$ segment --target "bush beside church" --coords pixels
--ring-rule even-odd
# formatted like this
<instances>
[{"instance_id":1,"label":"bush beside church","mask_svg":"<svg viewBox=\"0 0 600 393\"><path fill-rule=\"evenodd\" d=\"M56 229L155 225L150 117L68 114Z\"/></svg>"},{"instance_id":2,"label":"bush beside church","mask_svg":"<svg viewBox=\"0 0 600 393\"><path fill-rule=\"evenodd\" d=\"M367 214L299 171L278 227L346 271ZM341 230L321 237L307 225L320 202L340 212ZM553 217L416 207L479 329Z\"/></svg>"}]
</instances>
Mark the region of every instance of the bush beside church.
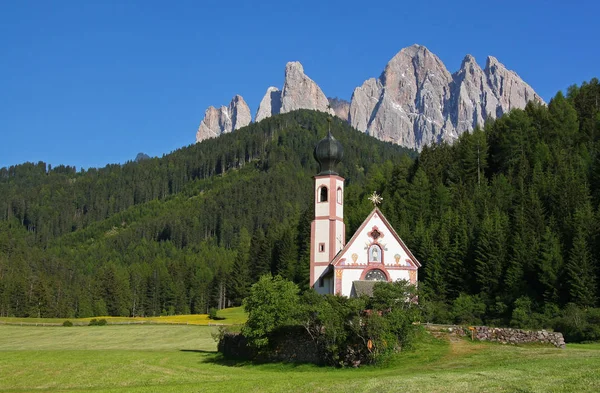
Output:
<instances>
[{"instance_id":1,"label":"bush beside church","mask_svg":"<svg viewBox=\"0 0 600 393\"><path fill-rule=\"evenodd\" d=\"M372 297L350 298L332 295L319 295L312 289L301 294L296 285L279 277L263 276L252 288L250 295L244 303L249 316L241 334L222 333L218 349L225 357L250 360L306 362L339 366L356 366L375 363L390 354L409 347L417 327L413 323L419 316L414 300L415 288L403 281L388 283L382 282L375 285Z\"/></svg>"}]
</instances>

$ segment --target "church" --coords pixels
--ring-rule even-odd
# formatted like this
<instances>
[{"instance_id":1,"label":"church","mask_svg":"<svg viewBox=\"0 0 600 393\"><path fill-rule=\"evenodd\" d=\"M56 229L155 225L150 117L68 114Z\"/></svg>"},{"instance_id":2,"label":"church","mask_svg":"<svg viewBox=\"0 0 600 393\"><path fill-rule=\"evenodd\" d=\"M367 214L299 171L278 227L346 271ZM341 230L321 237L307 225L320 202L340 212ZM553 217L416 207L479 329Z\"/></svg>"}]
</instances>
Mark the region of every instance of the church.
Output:
<instances>
[{"instance_id":1,"label":"church","mask_svg":"<svg viewBox=\"0 0 600 393\"><path fill-rule=\"evenodd\" d=\"M417 283L418 269L421 265L401 239L377 206L382 199L374 192L370 199L375 206L349 241L345 242L346 237L344 219L344 179L336 171L336 165L340 163L343 157L343 147L329 132L327 136L316 144L314 155L320 167L319 173L314 178L314 219L311 225L310 272L310 285L320 294L337 294L349 297L372 294L373 285L378 281L392 282L398 280L406 280L413 284Z\"/></svg>"}]
</instances>

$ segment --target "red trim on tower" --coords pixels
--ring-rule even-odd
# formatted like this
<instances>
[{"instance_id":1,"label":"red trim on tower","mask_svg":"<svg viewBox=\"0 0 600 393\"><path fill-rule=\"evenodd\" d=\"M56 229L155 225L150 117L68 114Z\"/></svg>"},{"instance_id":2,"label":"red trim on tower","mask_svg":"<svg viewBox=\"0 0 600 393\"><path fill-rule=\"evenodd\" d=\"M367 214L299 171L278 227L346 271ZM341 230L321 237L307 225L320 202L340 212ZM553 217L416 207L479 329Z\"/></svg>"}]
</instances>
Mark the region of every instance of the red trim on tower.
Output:
<instances>
[{"instance_id":1,"label":"red trim on tower","mask_svg":"<svg viewBox=\"0 0 600 393\"><path fill-rule=\"evenodd\" d=\"M314 274L315 260L315 247L314 249L315 243L315 230L316 222L313 220L311 224L311 230L310 251L310 286L313 287L315 282Z\"/></svg>"},{"instance_id":2,"label":"red trim on tower","mask_svg":"<svg viewBox=\"0 0 600 393\"><path fill-rule=\"evenodd\" d=\"M343 221L343 218L334 215L333 217L327 216L316 216L315 219L320 219L324 220L331 219L335 219L341 221Z\"/></svg>"},{"instance_id":3,"label":"red trim on tower","mask_svg":"<svg viewBox=\"0 0 600 393\"><path fill-rule=\"evenodd\" d=\"M335 247L335 240L336 242L335 235L336 235L335 228L336 221L334 220L329 220L329 254L328 259L330 262L334 258L336 254Z\"/></svg>"},{"instance_id":4,"label":"red trim on tower","mask_svg":"<svg viewBox=\"0 0 600 393\"><path fill-rule=\"evenodd\" d=\"M315 175L313 178L316 180L320 179L329 178L333 178L337 180L339 180L343 182L344 180L345 179L338 175Z\"/></svg>"},{"instance_id":5,"label":"red trim on tower","mask_svg":"<svg viewBox=\"0 0 600 393\"><path fill-rule=\"evenodd\" d=\"M329 201L330 199L329 211L329 215L330 219L336 216L336 205L335 198L337 197L337 193L332 193L330 192L330 196ZM329 190L334 190L336 181L332 178L330 178L329 185Z\"/></svg>"}]
</instances>

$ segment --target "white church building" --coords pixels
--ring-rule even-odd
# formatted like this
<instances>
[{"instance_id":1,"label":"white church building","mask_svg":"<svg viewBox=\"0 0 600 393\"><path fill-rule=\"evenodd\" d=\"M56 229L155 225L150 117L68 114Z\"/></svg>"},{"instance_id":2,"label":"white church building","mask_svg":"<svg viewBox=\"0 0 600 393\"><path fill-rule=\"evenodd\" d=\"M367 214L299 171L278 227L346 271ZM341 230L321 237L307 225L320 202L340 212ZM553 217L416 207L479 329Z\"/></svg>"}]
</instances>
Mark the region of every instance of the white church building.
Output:
<instances>
[{"instance_id":1,"label":"white church building","mask_svg":"<svg viewBox=\"0 0 600 393\"><path fill-rule=\"evenodd\" d=\"M349 297L364 294L371 294L374 283L378 281L408 280L412 285L417 283L418 271L420 264L395 231L377 206L382 199L374 193L371 199L375 207L349 241L345 242L346 237L344 219L344 179L336 172L335 167L343 158L343 147L330 133L315 146L314 155L320 166L320 171L314 178L314 219L311 226L310 272L310 284L320 294L337 294Z\"/></svg>"}]
</instances>

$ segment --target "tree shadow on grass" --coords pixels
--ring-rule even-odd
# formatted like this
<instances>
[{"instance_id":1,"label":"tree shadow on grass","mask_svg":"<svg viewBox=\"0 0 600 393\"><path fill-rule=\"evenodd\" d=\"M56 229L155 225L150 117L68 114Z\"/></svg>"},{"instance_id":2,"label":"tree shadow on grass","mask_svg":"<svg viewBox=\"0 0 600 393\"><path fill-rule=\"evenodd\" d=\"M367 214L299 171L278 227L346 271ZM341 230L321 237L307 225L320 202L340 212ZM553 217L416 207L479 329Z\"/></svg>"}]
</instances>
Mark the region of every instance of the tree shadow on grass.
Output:
<instances>
[{"instance_id":1,"label":"tree shadow on grass","mask_svg":"<svg viewBox=\"0 0 600 393\"><path fill-rule=\"evenodd\" d=\"M184 352L202 353L209 354L218 354L218 351L214 350L215 351L203 350L186 349L182 349L179 351Z\"/></svg>"},{"instance_id":2,"label":"tree shadow on grass","mask_svg":"<svg viewBox=\"0 0 600 393\"><path fill-rule=\"evenodd\" d=\"M202 360L202 363L207 363L230 367L237 367L255 364L261 364L259 363L243 359L226 359L222 354L217 351L201 350L185 349L181 349L180 352L187 352L203 354L205 355Z\"/></svg>"},{"instance_id":3,"label":"tree shadow on grass","mask_svg":"<svg viewBox=\"0 0 600 393\"><path fill-rule=\"evenodd\" d=\"M318 368L328 367L324 365L318 365L311 363L280 362L256 359L254 360L225 358L222 354L217 351L182 349L181 352L189 352L207 355L202 358L202 363L206 363L229 367L259 366L260 365L270 365L274 367L282 367L288 369L295 369L300 367L313 366Z\"/></svg>"}]
</instances>

